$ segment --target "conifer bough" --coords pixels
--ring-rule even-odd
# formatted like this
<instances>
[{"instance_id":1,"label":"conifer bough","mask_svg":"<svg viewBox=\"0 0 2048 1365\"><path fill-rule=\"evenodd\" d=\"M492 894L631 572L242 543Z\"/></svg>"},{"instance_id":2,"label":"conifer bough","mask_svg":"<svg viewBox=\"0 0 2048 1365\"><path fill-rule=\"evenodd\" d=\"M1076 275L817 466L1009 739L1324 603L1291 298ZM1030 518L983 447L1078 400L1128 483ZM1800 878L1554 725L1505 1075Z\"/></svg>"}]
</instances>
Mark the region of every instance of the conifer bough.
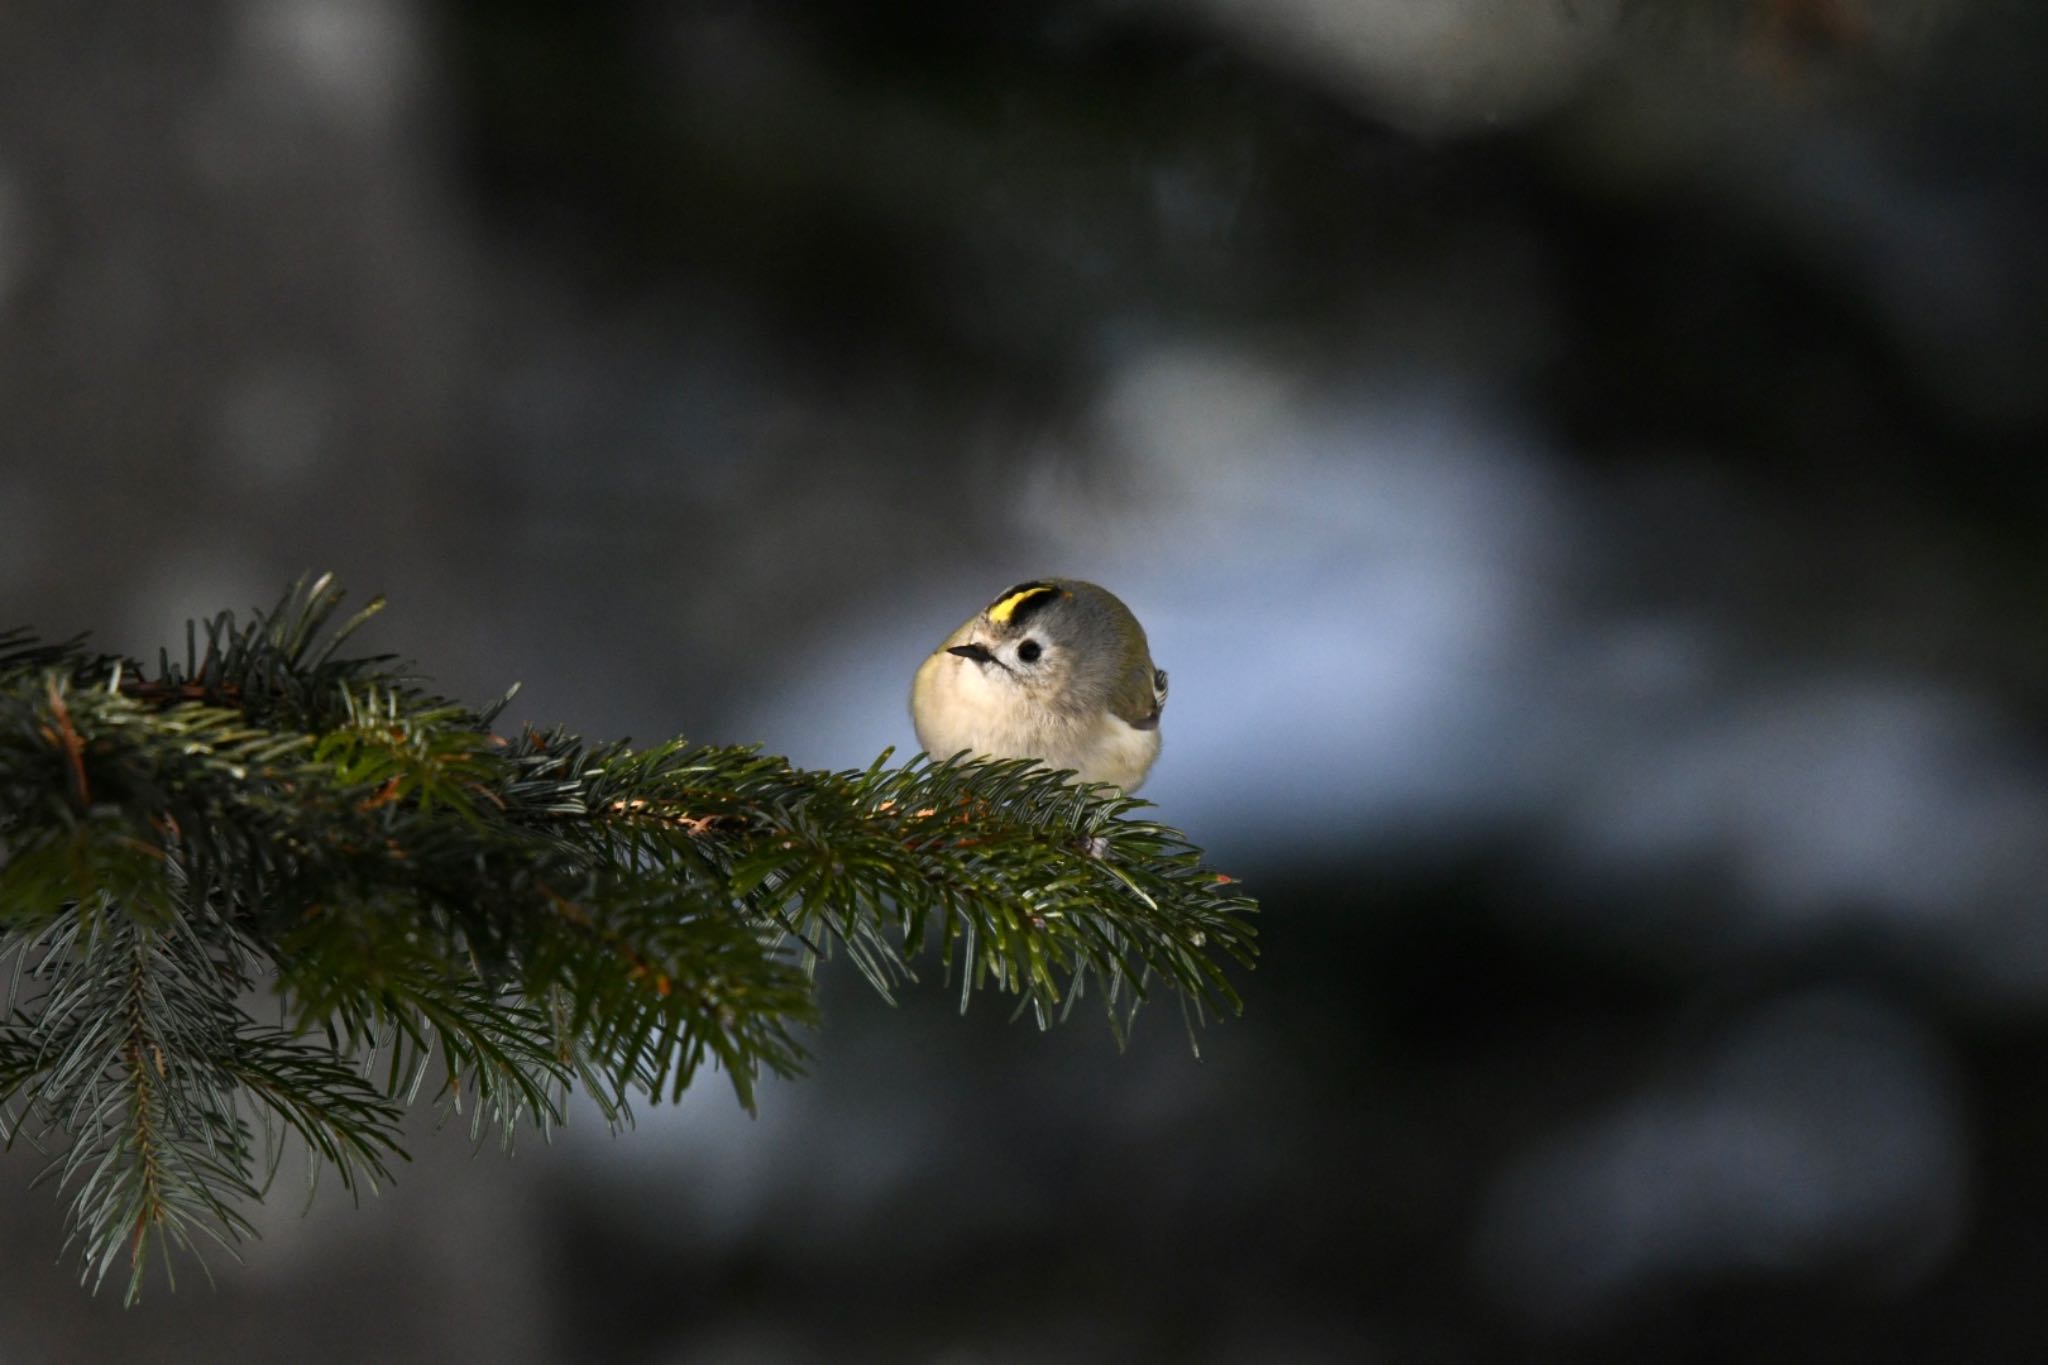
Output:
<instances>
[{"instance_id":1,"label":"conifer bough","mask_svg":"<svg viewBox=\"0 0 2048 1365\"><path fill-rule=\"evenodd\" d=\"M804 1059L796 1033L816 1022L811 972L820 956L844 955L884 997L912 977L910 958L934 955L962 997L988 985L1021 998L1044 1027L1093 988L1120 1038L1147 992L1165 987L1194 1026L1206 1008L1238 1009L1224 964L1254 960L1253 903L1201 862L1200 852L1112 789L1077 787L1025 762L877 762L866 771L805 771L741 746L591 744L558 730L501 737L490 728L503 703L478 711L435 696L391 657L341 657L337 649L382 601L336 624L343 594L325 577L299 583L270 611L188 625L181 658L164 651L155 666L0 632L0 1135L45 1152L90 1284L119 1269L132 1302L150 1260L250 1236L245 1206L264 1197L289 1136L354 1193L391 1177L403 1109L423 1094L467 1117L473 1137L559 1123L571 1087L581 1087L615 1126L630 1120L633 1100L675 1100L705 1064L722 1069L749 1110L760 1074L795 1075Z\"/></svg>"}]
</instances>

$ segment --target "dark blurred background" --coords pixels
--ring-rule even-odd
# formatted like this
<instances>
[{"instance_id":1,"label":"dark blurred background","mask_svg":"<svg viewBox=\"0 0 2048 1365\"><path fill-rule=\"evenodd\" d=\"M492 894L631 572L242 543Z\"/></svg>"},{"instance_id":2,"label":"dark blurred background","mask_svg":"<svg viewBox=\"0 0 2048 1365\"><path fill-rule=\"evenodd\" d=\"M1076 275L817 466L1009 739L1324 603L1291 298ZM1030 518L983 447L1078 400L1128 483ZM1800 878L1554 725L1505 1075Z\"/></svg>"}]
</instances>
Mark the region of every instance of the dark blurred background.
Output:
<instances>
[{"instance_id":1,"label":"dark blurred background","mask_svg":"<svg viewBox=\"0 0 2048 1365\"><path fill-rule=\"evenodd\" d=\"M1263 899L1265 958L1195 1060L1171 1008L1144 1017L1126 1053L1088 1017L1044 1036L988 998L963 1017L936 983L890 1010L833 969L812 1078L771 1088L751 1121L716 1077L615 1140L592 1113L508 1158L424 1121L398 1187L360 1209L282 1189L247 1254L127 1310L75 1288L56 1201L23 1151L0 1161L0 1365L85 1361L1127 1362L2036 1360L2048 1353L2048 633L2048 441L2048 7L2026 0L999 0L978 4L500 0L126 0L0 9L0 620L150 654L192 615L268 602L309 566L395 600L375 639L475 701L525 682L513 716L603 735L761 742L805 765L855 765L910 739L903 694L922 653L1007 583L1051 572L1103 580L1135 606L1175 684L1164 756L1145 794Z\"/></svg>"}]
</instances>

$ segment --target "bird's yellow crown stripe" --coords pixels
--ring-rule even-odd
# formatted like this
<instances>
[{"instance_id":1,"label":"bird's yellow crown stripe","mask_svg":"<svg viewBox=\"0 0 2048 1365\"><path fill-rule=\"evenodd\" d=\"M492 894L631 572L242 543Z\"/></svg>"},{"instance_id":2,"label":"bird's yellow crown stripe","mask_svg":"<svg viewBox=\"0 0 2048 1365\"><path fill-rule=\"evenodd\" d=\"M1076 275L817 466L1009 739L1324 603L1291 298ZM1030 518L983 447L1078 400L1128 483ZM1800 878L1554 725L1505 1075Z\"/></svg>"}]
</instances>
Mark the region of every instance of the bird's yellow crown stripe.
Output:
<instances>
[{"instance_id":1,"label":"bird's yellow crown stripe","mask_svg":"<svg viewBox=\"0 0 2048 1365\"><path fill-rule=\"evenodd\" d=\"M1018 609L1026 603L1058 593L1058 588L1045 584L1031 584L1013 590L1001 598L988 609L987 615L991 621L1000 624L1007 624Z\"/></svg>"}]
</instances>

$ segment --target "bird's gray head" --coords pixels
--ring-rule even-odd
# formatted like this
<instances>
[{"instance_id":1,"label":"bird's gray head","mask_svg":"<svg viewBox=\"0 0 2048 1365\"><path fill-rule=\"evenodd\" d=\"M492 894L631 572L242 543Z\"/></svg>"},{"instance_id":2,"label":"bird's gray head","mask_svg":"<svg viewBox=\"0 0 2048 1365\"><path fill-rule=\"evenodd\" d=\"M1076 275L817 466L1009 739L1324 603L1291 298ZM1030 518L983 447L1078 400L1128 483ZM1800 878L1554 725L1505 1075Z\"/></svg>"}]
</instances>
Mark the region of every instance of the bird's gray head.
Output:
<instances>
[{"instance_id":1,"label":"bird's gray head","mask_svg":"<svg viewBox=\"0 0 2048 1365\"><path fill-rule=\"evenodd\" d=\"M1132 649L1142 658L1145 641L1136 621L1114 596L1090 583L1054 579L1021 583L1003 593L973 621L969 639L948 651L979 665L993 680L1000 679L1040 704L1078 713L1092 713L1102 709L1120 673L1128 669Z\"/></svg>"}]
</instances>

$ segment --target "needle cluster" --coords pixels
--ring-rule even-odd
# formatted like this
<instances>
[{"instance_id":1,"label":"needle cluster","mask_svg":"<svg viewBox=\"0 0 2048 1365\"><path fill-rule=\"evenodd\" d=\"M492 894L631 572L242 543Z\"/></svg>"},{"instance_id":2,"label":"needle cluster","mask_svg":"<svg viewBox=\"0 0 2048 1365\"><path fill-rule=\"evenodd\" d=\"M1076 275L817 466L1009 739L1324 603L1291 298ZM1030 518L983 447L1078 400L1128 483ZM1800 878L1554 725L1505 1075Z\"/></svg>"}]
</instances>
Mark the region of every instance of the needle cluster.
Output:
<instances>
[{"instance_id":1,"label":"needle cluster","mask_svg":"<svg viewBox=\"0 0 2048 1365\"><path fill-rule=\"evenodd\" d=\"M721 1070L749 1109L760 1076L801 1071L817 961L840 955L886 997L932 958L966 1001L978 987L1015 995L1046 1026L1092 990L1120 1036L1147 995L1165 990L1194 1023L1207 1008L1238 1008L1225 966L1254 960L1253 906L1177 832L1143 817L1144 804L1022 763L915 762L842 772L803 771L745 746L592 744L562 731L495 733L499 704L479 710L440 698L393 658L345 656L340 647L382 604L341 617L342 593L326 578L300 582L270 611L197 623L152 665L9 631L0 643L0 1136L44 1151L92 1285L118 1270L132 1301L151 1260L209 1242L231 1249L253 1231L242 1209L264 1197L291 1139L354 1192L389 1180L406 1107L425 1097L465 1117L473 1136L555 1126L578 1087L617 1125L640 1102L676 1099L706 1065Z\"/></svg>"}]
</instances>

